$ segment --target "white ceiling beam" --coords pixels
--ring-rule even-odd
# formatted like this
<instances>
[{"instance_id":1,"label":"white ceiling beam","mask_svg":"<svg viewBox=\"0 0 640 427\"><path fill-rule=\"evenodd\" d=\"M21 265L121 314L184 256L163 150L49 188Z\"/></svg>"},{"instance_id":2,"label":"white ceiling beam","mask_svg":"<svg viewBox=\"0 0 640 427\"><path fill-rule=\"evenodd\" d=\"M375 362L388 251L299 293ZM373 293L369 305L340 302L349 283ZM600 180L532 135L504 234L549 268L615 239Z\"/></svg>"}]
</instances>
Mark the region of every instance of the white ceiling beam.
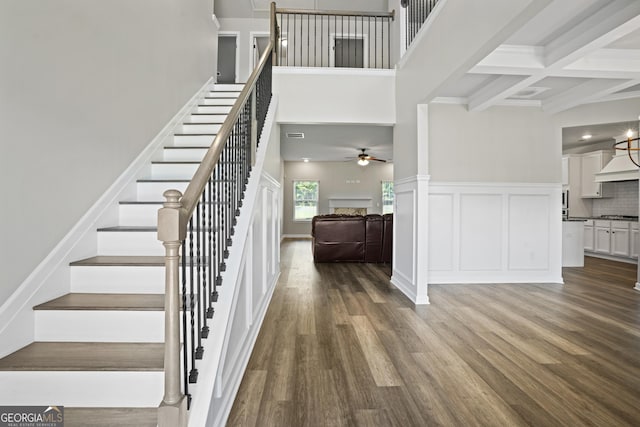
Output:
<instances>
[{"instance_id":1,"label":"white ceiling beam","mask_svg":"<svg viewBox=\"0 0 640 427\"><path fill-rule=\"evenodd\" d=\"M537 71L544 69L544 48L536 46L510 45L501 45L469 71L475 73L477 72L485 74L531 74ZM486 70L492 70L487 73Z\"/></svg>"},{"instance_id":2,"label":"white ceiling beam","mask_svg":"<svg viewBox=\"0 0 640 427\"><path fill-rule=\"evenodd\" d=\"M540 54L541 48L533 46L501 46L484 59L469 71L471 74L512 75L529 76L545 70L545 76L554 77L599 78L630 79L640 78L640 49L603 49L593 52L563 68L551 68L544 70L542 58Z\"/></svg>"},{"instance_id":3,"label":"white ceiling beam","mask_svg":"<svg viewBox=\"0 0 640 427\"><path fill-rule=\"evenodd\" d=\"M627 91L623 92L613 93L591 102L590 103L602 102L617 101L636 98L640 98L640 91Z\"/></svg>"},{"instance_id":4,"label":"white ceiling beam","mask_svg":"<svg viewBox=\"0 0 640 427\"><path fill-rule=\"evenodd\" d=\"M543 67L539 69L535 68L528 77L516 79L508 79L515 76L504 76L495 81L493 85L485 87L470 96L468 108L471 111L480 111L497 104L521 90L551 75L569 65L574 63L588 54L602 48L637 29L640 28L640 1L632 0L615 0L593 15L555 39L544 48L544 54ZM523 50L519 52L514 51L510 52L512 58L520 57L525 68L530 68L538 62L540 54L537 50L529 53ZM495 65L501 58L504 62L509 55L508 48L502 51L496 50L494 58L488 58L485 67ZM508 87L509 80L515 83L512 87Z\"/></svg>"},{"instance_id":5,"label":"white ceiling beam","mask_svg":"<svg viewBox=\"0 0 640 427\"><path fill-rule=\"evenodd\" d=\"M468 111L481 111L491 106L499 104L505 101L506 99L520 91L527 88L540 79L537 73L534 77L530 76L522 76L504 75L499 77L495 80L477 91L469 97Z\"/></svg>"},{"instance_id":6,"label":"white ceiling beam","mask_svg":"<svg viewBox=\"0 0 640 427\"><path fill-rule=\"evenodd\" d=\"M572 88L544 101L541 106L544 112L555 113L566 110L575 106L600 100L604 97L636 85L640 84L640 80L628 80L624 81L599 79L593 79Z\"/></svg>"},{"instance_id":7,"label":"white ceiling beam","mask_svg":"<svg viewBox=\"0 0 640 427\"><path fill-rule=\"evenodd\" d=\"M640 27L640 1L634 0L617 0L604 7L545 46L545 64L547 68L552 67L561 68L568 65L597 50L603 48L634 31Z\"/></svg>"}]
</instances>

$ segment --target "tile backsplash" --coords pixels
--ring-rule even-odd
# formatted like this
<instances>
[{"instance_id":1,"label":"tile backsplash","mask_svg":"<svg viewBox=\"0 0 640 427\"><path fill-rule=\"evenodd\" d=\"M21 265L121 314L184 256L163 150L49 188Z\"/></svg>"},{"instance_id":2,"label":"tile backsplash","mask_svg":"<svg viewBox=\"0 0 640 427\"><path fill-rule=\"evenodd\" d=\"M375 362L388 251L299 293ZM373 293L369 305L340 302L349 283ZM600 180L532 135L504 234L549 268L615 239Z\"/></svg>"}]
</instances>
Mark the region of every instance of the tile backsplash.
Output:
<instances>
[{"instance_id":1,"label":"tile backsplash","mask_svg":"<svg viewBox=\"0 0 640 427\"><path fill-rule=\"evenodd\" d=\"M613 197L598 199L593 199L593 216L610 215L623 215L638 216L639 200L639 193L638 180L632 181L622 181L610 183L613 187Z\"/></svg>"}]
</instances>

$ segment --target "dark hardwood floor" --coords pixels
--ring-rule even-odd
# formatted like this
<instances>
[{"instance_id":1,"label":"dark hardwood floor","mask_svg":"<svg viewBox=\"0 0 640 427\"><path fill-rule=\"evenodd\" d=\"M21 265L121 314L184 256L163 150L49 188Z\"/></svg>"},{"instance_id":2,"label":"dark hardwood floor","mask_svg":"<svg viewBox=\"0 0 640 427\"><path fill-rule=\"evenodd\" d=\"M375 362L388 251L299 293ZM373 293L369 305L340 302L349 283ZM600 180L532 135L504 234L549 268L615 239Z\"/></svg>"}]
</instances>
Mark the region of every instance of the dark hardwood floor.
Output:
<instances>
[{"instance_id":1,"label":"dark hardwood floor","mask_svg":"<svg viewBox=\"0 0 640 427\"><path fill-rule=\"evenodd\" d=\"M640 292L632 289L636 280L636 266L587 257L585 268L564 269L565 285L541 284L485 285L430 285L429 290L431 305L416 307L389 283L387 266L364 264L313 264L308 241L284 241L282 248L282 272L229 419L228 426L632 426L640 426Z\"/></svg>"}]
</instances>

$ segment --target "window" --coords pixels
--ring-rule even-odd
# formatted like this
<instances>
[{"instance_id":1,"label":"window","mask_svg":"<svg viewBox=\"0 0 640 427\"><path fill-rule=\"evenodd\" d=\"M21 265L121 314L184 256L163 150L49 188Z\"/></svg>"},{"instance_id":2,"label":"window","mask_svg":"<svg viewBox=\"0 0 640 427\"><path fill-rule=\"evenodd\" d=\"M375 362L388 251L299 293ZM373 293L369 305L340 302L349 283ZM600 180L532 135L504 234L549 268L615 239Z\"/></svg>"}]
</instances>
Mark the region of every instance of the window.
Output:
<instances>
[{"instance_id":1,"label":"window","mask_svg":"<svg viewBox=\"0 0 640 427\"><path fill-rule=\"evenodd\" d=\"M382 181L382 207L383 205L382 213L385 214L389 213L393 213L394 192L393 185L393 181Z\"/></svg>"},{"instance_id":2,"label":"window","mask_svg":"<svg viewBox=\"0 0 640 427\"><path fill-rule=\"evenodd\" d=\"M318 210L319 181L294 181L293 185L294 195L294 221L309 221L317 214Z\"/></svg>"}]
</instances>

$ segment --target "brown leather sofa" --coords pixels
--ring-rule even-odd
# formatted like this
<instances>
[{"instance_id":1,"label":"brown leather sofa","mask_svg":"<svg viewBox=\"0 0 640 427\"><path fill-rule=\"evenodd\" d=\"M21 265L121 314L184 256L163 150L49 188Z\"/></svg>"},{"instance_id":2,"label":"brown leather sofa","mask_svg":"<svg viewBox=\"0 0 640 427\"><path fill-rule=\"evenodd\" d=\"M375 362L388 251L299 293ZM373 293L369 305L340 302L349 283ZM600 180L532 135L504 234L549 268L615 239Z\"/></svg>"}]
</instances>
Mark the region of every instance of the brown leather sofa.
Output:
<instances>
[{"instance_id":1,"label":"brown leather sofa","mask_svg":"<svg viewBox=\"0 0 640 427\"><path fill-rule=\"evenodd\" d=\"M312 246L314 262L368 262L372 263L391 262L392 234L392 224L393 218L392 214L382 215L325 215L315 216L312 221L312 233L313 241Z\"/></svg>"}]
</instances>

